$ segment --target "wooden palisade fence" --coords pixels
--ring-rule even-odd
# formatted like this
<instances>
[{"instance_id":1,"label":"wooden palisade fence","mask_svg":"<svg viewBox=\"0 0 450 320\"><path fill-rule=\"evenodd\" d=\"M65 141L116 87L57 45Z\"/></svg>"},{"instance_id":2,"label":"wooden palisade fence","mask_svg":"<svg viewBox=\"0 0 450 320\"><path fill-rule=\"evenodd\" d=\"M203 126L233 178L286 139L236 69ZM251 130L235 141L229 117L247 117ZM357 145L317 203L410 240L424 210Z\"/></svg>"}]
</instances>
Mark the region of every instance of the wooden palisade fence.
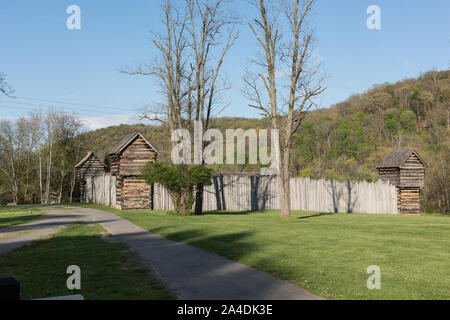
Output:
<instances>
[{"instance_id":1,"label":"wooden palisade fence","mask_svg":"<svg viewBox=\"0 0 450 320\"><path fill-rule=\"evenodd\" d=\"M307 178L291 178L291 202L292 210L327 212L348 212L397 214L397 188L388 182L380 181L374 183L364 182L341 182L321 180L314 180ZM239 211L279 210L279 195L275 176L267 176L243 174L218 174L213 177L213 185L205 187L203 209L210 211L218 210ZM86 201L116 207L115 201L116 197L115 193L116 177L107 174L100 176L88 178L86 185ZM153 210L174 210L167 190L161 186L155 185L153 189Z\"/></svg>"}]
</instances>

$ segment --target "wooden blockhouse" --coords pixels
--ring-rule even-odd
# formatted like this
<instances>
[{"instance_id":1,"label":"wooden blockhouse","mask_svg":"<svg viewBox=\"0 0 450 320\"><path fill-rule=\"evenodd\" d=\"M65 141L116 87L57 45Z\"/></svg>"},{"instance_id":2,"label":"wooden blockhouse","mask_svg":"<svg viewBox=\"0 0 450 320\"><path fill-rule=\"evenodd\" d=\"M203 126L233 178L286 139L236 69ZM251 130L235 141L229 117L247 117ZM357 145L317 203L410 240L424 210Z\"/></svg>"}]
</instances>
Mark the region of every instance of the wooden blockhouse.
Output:
<instances>
[{"instance_id":1,"label":"wooden blockhouse","mask_svg":"<svg viewBox=\"0 0 450 320\"><path fill-rule=\"evenodd\" d=\"M152 187L146 184L144 180L137 178L141 173L144 166L150 161L156 161L157 157L159 153L143 135L139 132L135 132L124 137L120 142L109 154L111 166L111 175L116 176L116 208L123 210L138 210L143 209L152 210Z\"/></svg>"},{"instance_id":2,"label":"wooden blockhouse","mask_svg":"<svg viewBox=\"0 0 450 320\"><path fill-rule=\"evenodd\" d=\"M421 190L424 186L426 164L420 156L413 150L409 149L410 150L395 150L388 153L377 167L381 179L389 182L397 187L397 202L398 212L401 214L420 214L420 194Z\"/></svg>"},{"instance_id":3,"label":"wooden blockhouse","mask_svg":"<svg viewBox=\"0 0 450 320\"><path fill-rule=\"evenodd\" d=\"M91 151L75 166L77 178L79 182L80 188L80 202L86 202L84 189L85 191L86 178L105 174L106 169L106 165L96 157L94 153Z\"/></svg>"}]
</instances>

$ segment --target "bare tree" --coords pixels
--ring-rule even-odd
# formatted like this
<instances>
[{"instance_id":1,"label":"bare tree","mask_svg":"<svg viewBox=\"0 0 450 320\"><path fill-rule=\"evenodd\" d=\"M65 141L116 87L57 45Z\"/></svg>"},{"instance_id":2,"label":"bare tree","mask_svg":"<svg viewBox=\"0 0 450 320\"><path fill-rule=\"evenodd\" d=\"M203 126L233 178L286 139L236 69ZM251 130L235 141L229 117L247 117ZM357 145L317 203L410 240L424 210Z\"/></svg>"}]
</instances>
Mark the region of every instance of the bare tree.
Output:
<instances>
[{"instance_id":1,"label":"bare tree","mask_svg":"<svg viewBox=\"0 0 450 320\"><path fill-rule=\"evenodd\" d=\"M39 197L41 204L44 204L43 179L43 157L42 146L44 138L43 121L43 117L41 111L36 111L31 113L28 119L28 125L31 142L38 159L38 166L37 170L39 189Z\"/></svg>"},{"instance_id":2,"label":"bare tree","mask_svg":"<svg viewBox=\"0 0 450 320\"><path fill-rule=\"evenodd\" d=\"M57 115L56 122L56 139L55 149L56 161L54 169L58 177L57 202L61 204L62 200L64 187L64 183L66 176L72 173L75 166L80 147L75 138L83 124L78 119L71 114L61 113ZM73 184L71 187L70 193L73 193Z\"/></svg>"},{"instance_id":3,"label":"bare tree","mask_svg":"<svg viewBox=\"0 0 450 320\"><path fill-rule=\"evenodd\" d=\"M190 63L191 69L189 73L193 79L189 79L189 83L194 87L189 86L190 91L188 95L188 114L193 111L195 121L201 121L203 132L209 128L209 123L212 116L213 108L217 112L220 107L217 99L222 91L228 89L227 85L221 86L218 85L221 70L225 56L233 45L238 37L238 32L234 29L239 20L235 14L227 7L230 1L224 0L207 1L190 0L186 0L186 5L188 10L189 22L189 36L187 41L193 53L193 58ZM196 191L195 214L201 214L203 202L203 185L198 185ZM188 122L191 125L191 116Z\"/></svg>"},{"instance_id":4,"label":"bare tree","mask_svg":"<svg viewBox=\"0 0 450 320\"><path fill-rule=\"evenodd\" d=\"M12 95L14 91L12 89L7 83L6 80L6 76L4 73L0 73L0 93L4 94L4 95L8 96Z\"/></svg>"},{"instance_id":5,"label":"bare tree","mask_svg":"<svg viewBox=\"0 0 450 320\"><path fill-rule=\"evenodd\" d=\"M179 8L172 5L171 0L166 0L164 4L164 17L162 22L164 27L164 32L158 33L153 33L153 37L152 42L158 52L151 64L141 65L134 67L128 67L122 68L122 72L131 75L137 75L150 76L157 79L159 83L163 97L163 102L149 108L145 107L140 118L158 122L167 126L172 133L174 130L184 128L186 124L184 123L183 118L190 118L190 112L186 117L186 107L183 103L190 90L189 76L186 75L186 70L187 60L189 56L188 52L188 46L186 39L187 13ZM181 203L187 204L187 192L182 192L185 196L181 197ZM176 142L172 140L172 146L175 146Z\"/></svg>"},{"instance_id":6,"label":"bare tree","mask_svg":"<svg viewBox=\"0 0 450 320\"><path fill-rule=\"evenodd\" d=\"M18 151L19 150L16 132L14 125L10 121L6 120L0 120L0 146L2 158L0 162L0 169L7 177L9 181L10 185L13 202L16 206L18 203L18 195L19 187L17 167Z\"/></svg>"},{"instance_id":7,"label":"bare tree","mask_svg":"<svg viewBox=\"0 0 450 320\"><path fill-rule=\"evenodd\" d=\"M31 163L33 156L33 152L35 147L33 144L29 122L28 118L22 117L17 120L16 125L19 153L21 156L23 162L24 162L22 175L23 177L23 198L24 202L27 202L28 192L30 188L30 177L33 169Z\"/></svg>"},{"instance_id":8,"label":"bare tree","mask_svg":"<svg viewBox=\"0 0 450 320\"><path fill-rule=\"evenodd\" d=\"M307 26L306 21L314 0L303 1L297 0L280 0L267 3L263 0L256 0L252 3L257 8L258 16L249 25L261 50L260 57L253 60L253 64L259 71L247 71L244 77L246 88L244 92L245 96L252 101L251 107L260 111L271 120L272 129L280 130L280 140L277 163L277 181L280 193L281 217L290 217L290 154L294 135L304 118L307 111L316 104L312 99L326 90L321 86L322 78L318 69L311 60L313 32Z\"/></svg>"},{"instance_id":9,"label":"bare tree","mask_svg":"<svg viewBox=\"0 0 450 320\"><path fill-rule=\"evenodd\" d=\"M193 120L201 121L204 129L208 128L210 119L213 115L213 109L219 109L218 98L221 92L228 87L221 82L220 74L225 56L234 43L238 35L235 29L237 19L229 8L230 0L185 0L184 5L179 7L173 6L171 0L165 0L164 11L164 33L154 34L152 42L158 50L158 54L150 65L140 65L134 68L126 67L121 70L126 74L150 76L158 79L163 97L163 102L144 110L140 118L153 121L157 121L168 126L169 130L186 129L193 133ZM198 187L196 208L201 208L202 194L201 186ZM172 141L173 146L178 142Z\"/></svg>"},{"instance_id":10,"label":"bare tree","mask_svg":"<svg viewBox=\"0 0 450 320\"><path fill-rule=\"evenodd\" d=\"M82 142L78 137L77 139L73 139L71 146L71 153L72 161L75 161L71 166L69 193L69 202L71 203L73 200L73 195L77 180L77 177L75 165L80 158L83 147Z\"/></svg>"},{"instance_id":11,"label":"bare tree","mask_svg":"<svg viewBox=\"0 0 450 320\"><path fill-rule=\"evenodd\" d=\"M183 100L189 91L186 87L186 77L185 73L187 44L185 38L187 19L187 15L183 13L177 8L173 7L170 0L166 0L164 8L164 18L162 22L164 26L164 32L159 34L154 32L152 42L158 52L151 64L143 64L136 67L123 67L122 72L126 74L135 75L150 76L156 78L160 83L161 93L164 97L164 102L152 107L144 109L141 115L141 119L146 119L152 121L156 121L167 125L171 131L176 129L183 128Z\"/></svg>"},{"instance_id":12,"label":"bare tree","mask_svg":"<svg viewBox=\"0 0 450 320\"><path fill-rule=\"evenodd\" d=\"M57 117L57 113L53 111L49 111L44 120L45 126L45 144L47 153L46 170L45 186L44 197L44 203L47 204L49 203L50 195L50 189L52 178L52 173L54 145L57 135L56 131Z\"/></svg>"}]
</instances>

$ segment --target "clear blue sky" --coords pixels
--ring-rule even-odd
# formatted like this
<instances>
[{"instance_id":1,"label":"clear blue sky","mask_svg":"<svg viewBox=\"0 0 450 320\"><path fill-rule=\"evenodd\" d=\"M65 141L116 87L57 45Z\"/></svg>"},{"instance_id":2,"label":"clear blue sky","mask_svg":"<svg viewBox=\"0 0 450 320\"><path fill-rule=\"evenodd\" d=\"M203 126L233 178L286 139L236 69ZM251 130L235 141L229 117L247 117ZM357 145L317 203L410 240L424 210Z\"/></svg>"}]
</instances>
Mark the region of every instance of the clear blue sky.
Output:
<instances>
[{"instance_id":1,"label":"clear blue sky","mask_svg":"<svg viewBox=\"0 0 450 320\"><path fill-rule=\"evenodd\" d=\"M157 85L149 78L123 75L118 71L122 65L149 61L155 52L150 42L150 31L160 28L160 0L107 1L103 0L48 0L30 1L18 0L14 1L3 1L0 10L0 72L8 73L8 81L19 97L103 106L109 108L64 105L65 110L76 112L87 121L87 125L92 128L123 122L136 122L137 107L142 103L156 100ZM326 82L328 89L321 99L321 107L326 107L343 100L354 93L360 93L378 83L398 81L406 77L414 77L431 69L448 69L450 62L450 0L421 1L417 0L317 0L313 15L312 24L316 31L316 53L328 75ZM254 51L255 41L246 24L240 26L240 37L227 58L224 69L232 88L225 97L231 104L221 115L230 116L258 117L258 113L247 107L248 102L241 96L242 82L242 73ZM49 105L55 103L33 100L15 100L0 98L0 117L12 118L24 115L38 103ZM67 30L66 25L66 8L73 3L81 7L82 30ZM381 30L368 30L366 26L367 15L366 8L373 3L381 8ZM251 17L252 9L244 0L236 0L234 5L244 19Z\"/></svg>"}]
</instances>

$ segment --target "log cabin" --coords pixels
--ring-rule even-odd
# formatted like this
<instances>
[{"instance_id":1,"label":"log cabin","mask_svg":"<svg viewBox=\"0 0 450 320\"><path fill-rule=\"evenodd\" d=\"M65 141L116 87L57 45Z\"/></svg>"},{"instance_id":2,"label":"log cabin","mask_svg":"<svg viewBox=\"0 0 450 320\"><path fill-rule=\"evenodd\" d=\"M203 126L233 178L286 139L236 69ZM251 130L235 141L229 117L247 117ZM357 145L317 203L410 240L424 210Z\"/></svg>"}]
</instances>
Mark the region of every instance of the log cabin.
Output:
<instances>
[{"instance_id":1,"label":"log cabin","mask_svg":"<svg viewBox=\"0 0 450 320\"><path fill-rule=\"evenodd\" d=\"M134 132L122 138L119 143L109 154L111 166L111 175L116 176L116 208L122 210L151 210L153 205L152 196L153 191L151 186L147 185L145 181L138 178L146 164L150 161L156 161L159 153L153 145L139 132Z\"/></svg>"},{"instance_id":2,"label":"log cabin","mask_svg":"<svg viewBox=\"0 0 450 320\"><path fill-rule=\"evenodd\" d=\"M421 190L424 186L426 164L424 161L414 150L409 149L407 150L395 150L388 153L383 159L377 167L379 174L381 180L389 182L397 187L397 207L400 214L420 214L420 196Z\"/></svg>"},{"instance_id":3,"label":"log cabin","mask_svg":"<svg viewBox=\"0 0 450 320\"><path fill-rule=\"evenodd\" d=\"M85 190L86 178L91 177L105 174L107 168L105 164L96 157L94 153L91 150L75 167L77 179L79 183L80 187L80 202L86 202L85 195Z\"/></svg>"}]
</instances>

